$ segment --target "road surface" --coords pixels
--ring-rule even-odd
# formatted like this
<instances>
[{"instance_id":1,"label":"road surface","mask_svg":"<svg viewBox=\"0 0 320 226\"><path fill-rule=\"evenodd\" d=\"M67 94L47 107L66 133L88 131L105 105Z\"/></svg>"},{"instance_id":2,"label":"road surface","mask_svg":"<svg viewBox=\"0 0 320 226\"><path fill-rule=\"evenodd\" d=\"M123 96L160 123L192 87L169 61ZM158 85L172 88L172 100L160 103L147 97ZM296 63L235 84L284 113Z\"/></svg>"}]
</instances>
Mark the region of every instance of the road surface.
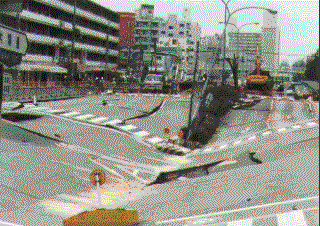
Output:
<instances>
[{"instance_id":1,"label":"road surface","mask_svg":"<svg viewBox=\"0 0 320 226\"><path fill-rule=\"evenodd\" d=\"M275 131L271 139L261 137L239 146L226 147L225 152L233 152L243 149L256 149L264 164L256 164L244 158L232 159L228 164L210 169L210 176L188 179L184 178L164 184L142 188L141 184L112 165L112 159L119 161L134 161L142 165L139 169L143 169L147 165L161 167L194 158L196 156L182 157L172 157L149 148L142 142L111 129L89 126L85 123L68 119L60 114L55 117L46 116L39 121L16 122L16 124L49 136L55 139L50 139L30 133L25 130L16 128L6 121L2 121L5 132L1 134L3 147L0 158L1 188L0 220L27 225L60 225L63 219L97 206L96 191L87 179L92 170L98 167L109 168L109 179L102 191L102 205L107 208L123 207L138 210L140 220L162 221L170 219L231 210L269 203L314 196L318 196L319 170L318 166L319 144L319 121L315 116L320 110L314 106L314 111L310 113L305 102L273 101L261 107L270 107L268 115L265 111L243 111L236 126L231 115L227 116L224 127L215 141L206 147L209 153L224 142L227 135L230 142L237 141L239 130L250 124L252 129L246 130L241 136L250 136L270 128ZM68 112L81 111L81 116L90 114L100 117L107 117L111 120L123 117L130 117L136 113L132 110L123 112L114 106L114 111L102 106L98 96L69 101L49 102L43 105L56 109L63 109L67 108ZM173 120L187 110L188 105L182 102L180 107L175 107L174 101L168 101L165 107L151 117L140 120L140 126L156 135L163 136L161 125L155 123L165 115L169 117L172 110L177 115L172 115ZM223 222L246 218L241 214L232 214L218 222ZM94 158L94 154L87 152L93 150L106 157L103 161ZM181 119L174 129L180 127L187 120ZM301 128L291 129L296 124L300 124ZM309 120L317 123L308 125ZM148 177L147 173L139 178ZM253 130L259 125L259 129Z\"/></svg>"}]
</instances>

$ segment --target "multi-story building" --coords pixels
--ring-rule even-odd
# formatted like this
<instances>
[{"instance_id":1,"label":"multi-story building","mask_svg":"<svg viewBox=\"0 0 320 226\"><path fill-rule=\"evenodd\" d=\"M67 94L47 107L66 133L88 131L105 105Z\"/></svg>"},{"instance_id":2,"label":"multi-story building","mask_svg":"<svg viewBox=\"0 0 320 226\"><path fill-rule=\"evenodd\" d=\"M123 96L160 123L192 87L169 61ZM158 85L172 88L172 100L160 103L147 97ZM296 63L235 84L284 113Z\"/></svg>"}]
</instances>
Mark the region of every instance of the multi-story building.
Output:
<instances>
[{"instance_id":1,"label":"multi-story building","mask_svg":"<svg viewBox=\"0 0 320 226\"><path fill-rule=\"evenodd\" d=\"M259 48L260 52L260 56L263 56L265 54L261 51L262 39L262 34L260 33L243 33L233 32L228 34L230 39L229 40L229 46L228 51L226 55L233 58L235 53L236 58L237 57L241 57L239 59L239 67L238 69L240 73L244 75L252 71L256 68L256 55L257 45Z\"/></svg>"},{"instance_id":2,"label":"multi-story building","mask_svg":"<svg viewBox=\"0 0 320 226\"><path fill-rule=\"evenodd\" d=\"M74 59L73 63L77 64L75 76L78 80L80 76L91 77L102 77L106 71L117 66L119 27L119 22L120 18L117 13L88 0L78 0L75 8L73 0L16 0L14 4L20 4L22 8L22 12L18 14L3 10L1 14L0 23L12 27L20 29L26 33L28 38L29 44L26 56L23 57L23 62L15 68L15 72L12 79L24 82L29 81L41 81L45 83L49 81L60 81L70 74L71 52L74 36ZM75 29L73 29L73 19L75 19Z\"/></svg>"},{"instance_id":3,"label":"multi-story building","mask_svg":"<svg viewBox=\"0 0 320 226\"><path fill-rule=\"evenodd\" d=\"M263 17L262 38L262 53L261 57L262 63L261 67L265 70L273 70L278 68L279 66L279 62L280 58L279 54L280 48L280 31L278 25L277 26L278 15L276 14L271 13L267 11L264 11Z\"/></svg>"},{"instance_id":4,"label":"multi-story building","mask_svg":"<svg viewBox=\"0 0 320 226\"><path fill-rule=\"evenodd\" d=\"M121 69L126 69L135 68L133 64L138 63L139 63L136 58L132 53L135 49L135 31L136 15L135 13L125 12L119 12L120 17L120 21L119 42L119 61L118 68Z\"/></svg>"},{"instance_id":5,"label":"multi-story building","mask_svg":"<svg viewBox=\"0 0 320 226\"><path fill-rule=\"evenodd\" d=\"M182 61L180 65L179 64L180 69L179 73L181 76L185 75L192 74L195 64L196 43L200 40L201 30L200 25L196 22L192 22L190 18L190 9L184 7L180 20L177 15L172 14L168 15L168 18L161 23L161 27L160 34L161 40L165 42L169 41L171 47L180 48L181 52Z\"/></svg>"}]
</instances>

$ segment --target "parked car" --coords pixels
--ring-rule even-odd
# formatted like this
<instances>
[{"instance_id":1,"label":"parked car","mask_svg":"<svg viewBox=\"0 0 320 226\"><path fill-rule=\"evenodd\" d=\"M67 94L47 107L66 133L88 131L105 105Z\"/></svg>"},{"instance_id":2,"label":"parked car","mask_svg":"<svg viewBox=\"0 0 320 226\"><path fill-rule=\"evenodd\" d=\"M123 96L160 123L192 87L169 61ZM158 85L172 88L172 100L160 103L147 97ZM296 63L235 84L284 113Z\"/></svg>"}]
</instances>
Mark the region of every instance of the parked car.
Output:
<instances>
[{"instance_id":1,"label":"parked car","mask_svg":"<svg viewBox=\"0 0 320 226\"><path fill-rule=\"evenodd\" d=\"M285 92L286 95L291 96L298 100L301 99L306 99L310 97L311 96L315 99L316 99L318 95L316 90L306 83L302 82L295 82L290 85L286 91L285 90L284 84L279 85L279 87L277 87L276 91L281 92Z\"/></svg>"}]
</instances>

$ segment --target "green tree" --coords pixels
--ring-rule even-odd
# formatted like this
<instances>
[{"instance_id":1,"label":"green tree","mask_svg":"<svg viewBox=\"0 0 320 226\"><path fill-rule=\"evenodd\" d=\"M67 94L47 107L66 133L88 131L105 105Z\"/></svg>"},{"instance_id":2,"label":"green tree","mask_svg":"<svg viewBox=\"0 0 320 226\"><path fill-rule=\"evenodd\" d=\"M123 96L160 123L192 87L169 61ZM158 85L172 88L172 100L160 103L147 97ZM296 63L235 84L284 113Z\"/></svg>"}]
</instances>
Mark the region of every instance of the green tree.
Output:
<instances>
[{"instance_id":1,"label":"green tree","mask_svg":"<svg viewBox=\"0 0 320 226\"><path fill-rule=\"evenodd\" d=\"M315 81L319 81L319 48L316 53L312 55L312 56L311 60L308 61L306 66L306 70L304 74L305 78L307 78L309 80Z\"/></svg>"},{"instance_id":2,"label":"green tree","mask_svg":"<svg viewBox=\"0 0 320 226\"><path fill-rule=\"evenodd\" d=\"M301 68L306 67L306 63L303 59L298 61L297 61L293 63L292 67L293 73L293 80L294 82L298 82L303 80L305 79L304 74L304 73L299 71Z\"/></svg>"}]
</instances>

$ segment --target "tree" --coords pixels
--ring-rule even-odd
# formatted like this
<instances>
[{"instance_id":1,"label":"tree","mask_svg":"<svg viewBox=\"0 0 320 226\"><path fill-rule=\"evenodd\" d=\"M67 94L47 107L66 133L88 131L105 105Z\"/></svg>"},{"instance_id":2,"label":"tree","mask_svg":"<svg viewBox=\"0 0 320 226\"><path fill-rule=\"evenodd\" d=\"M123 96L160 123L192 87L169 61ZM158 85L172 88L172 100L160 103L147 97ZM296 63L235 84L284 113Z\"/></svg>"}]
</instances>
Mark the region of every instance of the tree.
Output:
<instances>
[{"instance_id":1,"label":"tree","mask_svg":"<svg viewBox=\"0 0 320 226\"><path fill-rule=\"evenodd\" d=\"M315 81L319 81L319 49L318 49L316 53L311 56L313 56L312 60L308 61L307 65L306 66L306 70L304 74L304 75L307 79Z\"/></svg>"},{"instance_id":2,"label":"tree","mask_svg":"<svg viewBox=\"0 0 320 226\"><path fill-rule=\"evenodd\" d=\"M282 61L280 65L280 69L283 70L290 69L290 66L288 62Z\"/></svg>"},{"instance_id":3,"label":"tree","mask_svg":"<svg viewBox=\"0 0 320 226\"><path fill-rule=\"evenodd\" d=\"M235 87L237 89L239 88L238 81L238 68L239 64L238 61L239 57L236 57L234 53L233 58L227 58L225 59L229 64L231 68L233 75Z\"/></svg>"},{"instance_id":4,"label":"tree","mask_svg":"<svg viewBox=\"0 0 320 226\"><path fill-rule=\"evenodd\" d=\"M306 66L306 62L302 59L303 60L296 61L295 64L294 62L292 67L294 68L295 67L305 67Z\"/></svg>"}]
</instances>

